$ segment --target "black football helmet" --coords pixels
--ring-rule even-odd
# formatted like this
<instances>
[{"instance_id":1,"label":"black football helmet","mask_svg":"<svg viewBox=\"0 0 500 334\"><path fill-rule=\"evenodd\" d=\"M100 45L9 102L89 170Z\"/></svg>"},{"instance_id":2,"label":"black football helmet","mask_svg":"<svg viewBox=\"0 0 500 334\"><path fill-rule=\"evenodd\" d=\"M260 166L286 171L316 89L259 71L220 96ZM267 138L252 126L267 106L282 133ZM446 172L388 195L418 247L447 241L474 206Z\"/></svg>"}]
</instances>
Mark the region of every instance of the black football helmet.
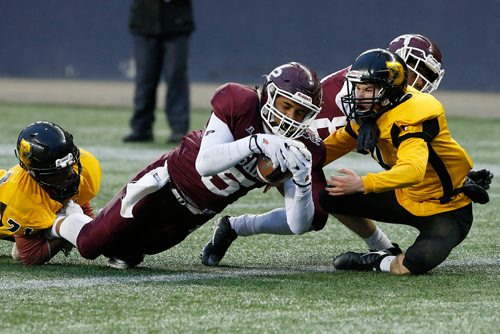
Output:
<instances>
[{"instance_id":1,"label":"black football helmet","mask_svg":"<svg viewBox=\"0 0 500 334\"><path fill-rule=\"evenodd\" d=\"M265 124L274 134L293 139L300 137L306 131L310 124L320 112L322 101L322 87L319 79L316 73L308 67L302 64L295 62L291 62L276 68L267 76L261 92L261 116ZM287 98L307 108L309 112L301 122L296 121L280 112L275 106L276 97L280 95Z\"/></svg>"},{"instance_id":2,"label":"black football helmet","mask_svg":"<svg viewBox=\"0 0 500 334\"><path fill-rule=\"evenodd\" d=\"M80 182L81 166L79 149L74 145L73 136L58 125L48 121L38 121L29 125L21 131L18 137L15 153L21 167L26 170L43 189L56 201L63 202L72 196L77 194Z\"/></svg>"},{"instance_id":3,"label":"black football helmet","mask_svg":"<svg viewBox=\"0 0 500 334\"><path fill-rule=\"evenodd\" d=\"M349 119L354 119L358 120L372 118L393 107L396 103L405 93L405 88L407 87L408 71L406 64L399 56L387 50L381 49L370 49L359 55L346 74L346 78L348 82L348 90L347 95L341 98L343 108L345 113ZM369 84L374 85L373 96L369 97L356 97L356 84Z\"/></svg>"},{"instance_id":4,"label":"black football helmet","mask_svg":"<svg viewBox=\"0 0 500 334\"><path fill-rule=\"evenodd\" d=\"M415 73L416 77L414 81L409 84L425 93L431 93L437 89L444 76L445 71L442 67L442 54L440 49L437 44L425 36L418 34L403 34L391 41L389 45L388 50L400 56L406 63L409 69ZM425 84L421 87L415 87L415 84L420 77Z\"/></svg>"}]
</instances>

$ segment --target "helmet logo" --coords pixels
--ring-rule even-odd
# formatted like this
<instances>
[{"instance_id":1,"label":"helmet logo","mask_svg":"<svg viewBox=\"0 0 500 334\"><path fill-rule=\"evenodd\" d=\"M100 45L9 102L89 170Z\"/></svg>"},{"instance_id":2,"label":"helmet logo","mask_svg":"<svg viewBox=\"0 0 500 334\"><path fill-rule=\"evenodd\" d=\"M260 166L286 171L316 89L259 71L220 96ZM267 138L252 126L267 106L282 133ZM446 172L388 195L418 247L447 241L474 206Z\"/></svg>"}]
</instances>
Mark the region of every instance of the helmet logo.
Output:
<instances>
[{"instance_id":1,"label":"helmet logo","mask_svg":"<svg viewBox=\"0 0 500 334\"><path fill-rule=\"evenodd\" d=\"M74 160L75 161L72 153L69 153L68 155L60 159L56 159L55 163L56 167L65 168L74 164Z\"/></svg>"},{"instance_id":2,"label":"helmet logo","mask_svg":"<svg viewBox=\"0 0 500 334\"><path fill-rule=\"evenodd\" d=\"M22 139L19 145L19 158L21 161L23 163L28 166L30 165L31 150L31 146L29 142L28 142L24 139Z\"/></svg>"},{"instance_id":3,"label":"helmet logo","mask_svg":"<svg viewBox=\"0 0 500 334\"><path fill-rule=\"evenodd\" d=\"M347 76L349 79L360 80L363 75L363 73L362 71L354 70L350 70L347 75Z\"/></svg>"},{"instance_id":4,"label":"helmet logo","mask_svg":"<svg viewBox=\"0 0 500 334\"><path fill-rule=\"evenodd\" d=\"M311 104L312 102L312 98L309 96L300 92L297 92L293 95L296 95L294 96L300 100L300 101L305 102Z\"/></svg>"},{"instance_id":5,"label":"helmet logo","mask_svg":"<svg viewBox=\"0 0 500 334\"><path fill-rule=\"evenodd\" d=\"M403 66L400 62L394 61L387 61L386 64L388 71L388 75L390 80L389 83L395 86L399 86L403 83L404 79L404 71Z\"/></svg>"},{"instance_id":6,"label":"helmet logo","mask_svg":"<svg viewBox=\"0 0 500 334\"><path fill-rule=\"evenodd\" d=\"M274 69L271 73L272 76L277 78L277 77L281 76L282 72L283 72L281 67L277 67L279 68Z\"/></svg>"}]
</instances>

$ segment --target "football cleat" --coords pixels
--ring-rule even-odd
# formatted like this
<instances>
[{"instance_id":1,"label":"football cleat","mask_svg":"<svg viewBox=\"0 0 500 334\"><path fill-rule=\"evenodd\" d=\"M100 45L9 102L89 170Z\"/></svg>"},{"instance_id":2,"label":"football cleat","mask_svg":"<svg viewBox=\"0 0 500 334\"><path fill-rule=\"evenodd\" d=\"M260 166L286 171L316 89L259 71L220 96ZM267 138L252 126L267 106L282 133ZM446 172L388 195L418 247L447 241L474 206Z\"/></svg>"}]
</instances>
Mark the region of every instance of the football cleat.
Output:
<instances>
[{"instance_id":1,"label":"football cleat","mask_svg":"<svg viewBox=\"0 0 500 334\"><path fill-rule=\"evenodd\" d=\"M216 221L213 229L214 231L211 239L204 247L200 255L201 260L203 265L208 266L217 266L223 258L226 252L232 243L237 237L237 232L230 226L229 216L223 216Z\"/></svg>"},{"instance_id":2,"label":"football cleat","mask_svg":"<svg viewBox=\"0 0 500 334\"><path fill-rule=\"evenodd\" d=\"M341 254L334 259L333 265L336 270L343 270L366 271L373 271L380 270L379 266L383 258L387 256L391 255L395 256L403 252L397 244L393 244L394 247L389 248L378 251L370 251L366 253L349 252Z\"/></svg>"},{"instance_id":3,"label":"football cleat","mask_svg":"<svg viewBox=\"0 0 500 334\"><path fill-rule=\"evenodd\" d=\"M107 266L117 269L128 269L133 268L140 264L143 260L144 256L141 257L134 261L135 260L126 260L115 257L112 257L108 258L108 261Z\"/></svg>"}]
</instances>

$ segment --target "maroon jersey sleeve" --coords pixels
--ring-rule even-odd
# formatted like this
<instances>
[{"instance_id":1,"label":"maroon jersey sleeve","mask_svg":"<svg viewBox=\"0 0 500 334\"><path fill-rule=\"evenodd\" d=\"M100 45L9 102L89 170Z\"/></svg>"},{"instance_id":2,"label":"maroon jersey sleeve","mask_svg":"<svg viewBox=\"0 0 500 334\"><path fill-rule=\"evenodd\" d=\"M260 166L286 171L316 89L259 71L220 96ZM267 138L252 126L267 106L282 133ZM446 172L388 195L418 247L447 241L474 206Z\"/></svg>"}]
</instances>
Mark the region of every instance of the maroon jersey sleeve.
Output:
<instances>
[{"instance_id":1,"label":"maroon jersey sleeve","mask_svg":"<svg viewBox=\"0 0 500 334\"><path fill-rule=\"evenodd\" d=\"M247 86L235 83L227 83L217 89L211 101L213 113L228 126L236 140L255 133L263 133L262 122L260 116L260 101L256 90Z\"/></svg>"}]
</instances>

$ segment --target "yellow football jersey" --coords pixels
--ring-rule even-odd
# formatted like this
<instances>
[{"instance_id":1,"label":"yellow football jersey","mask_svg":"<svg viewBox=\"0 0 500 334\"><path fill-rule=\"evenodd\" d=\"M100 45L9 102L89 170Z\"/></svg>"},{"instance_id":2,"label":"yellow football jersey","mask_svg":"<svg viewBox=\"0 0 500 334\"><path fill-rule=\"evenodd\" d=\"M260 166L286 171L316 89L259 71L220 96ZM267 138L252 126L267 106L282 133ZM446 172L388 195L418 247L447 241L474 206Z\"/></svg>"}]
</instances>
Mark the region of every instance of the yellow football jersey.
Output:
<instances>
[{"instance_id":1,"label":"yellow football jersey","mask_svg":"<svg viewBox=\"0 0 500 334\"><path fill-rule=\"evenodd\" d=\"M411 94L411 98L393 108L378 118L377 123L380 133L376 148L371 156L386 170L375 173L370 173L362 177L365 193L395 190L398 203L413 214L419 216L426 216L456 209L468 204L472 201L462 193L451 197L450 202L440 201L445 195L445 189L451 191L461 186L468 173L472 168L472 161L464 149L451 137L441 103L429 94L421 93L410 87L406 91ZM326 164L353 150L356 146L356 139L351 136L347 128L340 128L324 140L327 150ZM350 121L350 128L357 134L360 126L354 121Z\"/></svg>"},{"instance_id":2,"label":"yellow football jersey","mask_svg":"<svg viewBox=\"0 0 500 334\"><path fill-rule=\"evenodd\" d=\"M26 235L51 227L55 219L57 213L63 206L61 203L54 200L45 192L27 172L18 165L17 165L8 170L0 170L0 216L1 220L0 231L0 238L5 238L15 234ZM70 198L81 206L89 201L98 193L102 174L99 162L93 155L84 149L80 149L80 159L82 167L78 194Z\"/></svg>"}]
</instances>

